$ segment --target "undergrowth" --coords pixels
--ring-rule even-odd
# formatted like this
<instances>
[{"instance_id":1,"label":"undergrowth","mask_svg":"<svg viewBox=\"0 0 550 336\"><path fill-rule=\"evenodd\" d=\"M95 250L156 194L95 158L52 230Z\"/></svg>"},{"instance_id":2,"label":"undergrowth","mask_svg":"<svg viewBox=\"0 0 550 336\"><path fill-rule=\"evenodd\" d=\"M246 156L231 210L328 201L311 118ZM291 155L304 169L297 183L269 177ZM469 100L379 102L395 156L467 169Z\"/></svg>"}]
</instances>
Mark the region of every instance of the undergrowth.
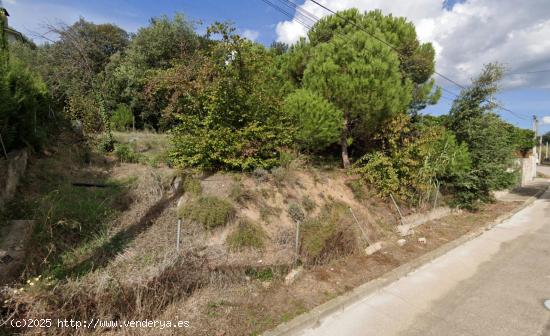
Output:
<instances>
[{"instance_id":1,"label":"undergrowth","mask_svg":"<svg viewBox=\"0 0 550 336\"><path fill-rule=\"evenodd\" d=\"M180 208L179 213L180 217L194 221L195 221L201 224L207 229L213 228L227 224L235 215L235 208L229 201L212 196L203 196L191 201Z\"/></svg>"}]
</instances>

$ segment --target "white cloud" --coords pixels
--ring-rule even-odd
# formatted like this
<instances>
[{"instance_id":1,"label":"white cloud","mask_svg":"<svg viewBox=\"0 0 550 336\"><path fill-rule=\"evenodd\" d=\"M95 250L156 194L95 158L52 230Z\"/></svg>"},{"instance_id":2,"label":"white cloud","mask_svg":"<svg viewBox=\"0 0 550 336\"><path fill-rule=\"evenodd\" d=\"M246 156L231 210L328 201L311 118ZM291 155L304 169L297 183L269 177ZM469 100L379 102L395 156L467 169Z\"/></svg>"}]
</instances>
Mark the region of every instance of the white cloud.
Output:
<instances>
[{"instance_id":1,"label":"white cloud","mask_svg":"<svg viewBox=\"0 0 550 336\"><path fill-rule=\"evenodd\" d=\"M542 123L545 124L550 124L550 116L544 116L542 119Z\"/></svg>"},{"instance_id":2,"label":"white cloud","mask_svg":"<svg viewBox=\"0 0 550 336\"><path fill-rule=\"evenodd\" d=\"M245 30L244 30L242 34L243 36L244 37L252 41L254 41L258 38L260 34L259 32L254 30L247 29Z\"/></svg>"},{"instance_id":3,"label":"white cloud","mask_svg":"<svg viewBox=\"0 0 550 336\"><path fill-rule=\"evenodd\" d=\"M396 16L404 16L415 23L419 38L425 42L431 42L436 50L437 70L465 84L481 70L483 64L496 61L500 62L515 73L550 68L550 0L470 0L454 5L452 9L444 9L442 0L392 0L321 0L330 9L339 10L354 7L363 10L381 9L386 15L390 13ZM550 76L546 73L539 74L521 74L506 76L504 83L507 88L519 87L529 87L550 88ZM306 34L308 30L295 21L285 21L277 23L276 30L278 41L293 43ZM310 1L306 1L301 7L317 17L326 16L328 12Z\"/></svg>"}]
</instances>

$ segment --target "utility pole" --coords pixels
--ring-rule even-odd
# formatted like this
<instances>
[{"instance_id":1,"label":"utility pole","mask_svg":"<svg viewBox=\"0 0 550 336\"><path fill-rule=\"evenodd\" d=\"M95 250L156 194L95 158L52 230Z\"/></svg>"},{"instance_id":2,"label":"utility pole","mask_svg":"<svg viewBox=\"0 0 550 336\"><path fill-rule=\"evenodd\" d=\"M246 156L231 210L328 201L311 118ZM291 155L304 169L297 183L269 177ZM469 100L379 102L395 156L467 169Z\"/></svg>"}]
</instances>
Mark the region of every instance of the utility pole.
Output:
<instances>
[{"instance_id":1,"label":"utility pole","mask_svg":"<svg viewBox=\"0 0 550 336\"><path fill-rule=\"evenodd\" d=\"M542 139L542 134L539 138L539 164L543 163L542 162L542 144L543 146Z\"/></svg>"},{"instance_id":2,"label":"utility pole","mask_svg":"<svg viewBox=\"0 0 550 336\"><path fill-rule=\"evenodd\" d=\"M537 146L538 128L538 120L536 115L533 115L533 124L534 140L533 155L537 158L539 157L537 151Z\"/></svg>"}]
</instances>

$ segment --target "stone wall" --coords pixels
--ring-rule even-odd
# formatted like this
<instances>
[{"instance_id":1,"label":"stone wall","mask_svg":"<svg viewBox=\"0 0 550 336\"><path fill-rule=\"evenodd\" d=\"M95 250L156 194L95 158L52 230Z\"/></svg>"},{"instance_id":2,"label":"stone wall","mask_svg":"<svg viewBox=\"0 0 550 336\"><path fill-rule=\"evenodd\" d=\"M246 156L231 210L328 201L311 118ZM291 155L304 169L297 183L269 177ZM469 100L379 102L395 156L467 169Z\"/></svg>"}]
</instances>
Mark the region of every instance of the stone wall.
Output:
<instances>
[{"instance_id":1,"label":"stone wall","mask_svg":"<svg viewBox=\"0 0 550 336\"><path fill-rule=\"evenodd\" d=\"M8 161L4 158L0 159L0 208L3 208L5 203L15 195L17 185L24 174L27 166L28 156L27 150L16 150L18 151L13 151L8 154Z\"/></svg>"}]
</instances>

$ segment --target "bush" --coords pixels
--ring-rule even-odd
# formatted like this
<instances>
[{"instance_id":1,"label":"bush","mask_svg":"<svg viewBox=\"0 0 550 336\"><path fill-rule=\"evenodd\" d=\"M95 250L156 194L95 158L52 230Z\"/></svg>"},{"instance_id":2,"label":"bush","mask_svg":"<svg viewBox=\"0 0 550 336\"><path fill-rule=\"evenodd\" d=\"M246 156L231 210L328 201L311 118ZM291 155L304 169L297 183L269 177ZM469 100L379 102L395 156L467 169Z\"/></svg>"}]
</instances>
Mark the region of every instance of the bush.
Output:
<instances>
[{"instance_id":1,"label":"bush","mask_svg":"<svg viewBox=\"0 0 550 336\"><path fill-rule=\"evenodd\" d=\"M202 193L202 189L201 184L199 179L189 174L190 175L185 175L183 179L183 191L187 193L189 193L196 196L200 195Z\"/></svg>"},{"instance_id":2,"label":"bush","mask_svg":"<svg viewBox=\"0 0 550 336\"><path fill-rule=\"evenodd\" d=\"M237 228L228 236L226 242L232 250L236 250L248 247L260 249L264 248L264 241L266 237L266 233L258 224L251 221L247 219L241 219L238 224Z\"/></svg>"},{"instance_id":3,"label":"bush","mask_svg":"<svg viewBox=\"0 0 550 336\"><path fill-rule=\"evenodd\" d=\"M113 129L121 131L127 130L132 124L133 120L133 115L130 109L126 105L122 104L118 106L118 107L110 118L111 126Z\"/></svg>"},{"instance_id":4,"label":"bush","mask_svg":"<svg viewBox=\"0 0 550 336\"><path fill-rule=\"evenodd\" d=\"M137 153L135 153L133 149L130 145L126 144L115 144L114 149L114 154L120 162L129 163L135 163L139 161L139 157Z\"/></svg>"},{"instance_id":5,"label":"bush","mask_svg":"<svg viewBox=\"0 0 550 336\"><path fill-rule=\"evenodd\" d=\"M166 101L166 107L162 113L172 116L179 124L171 130L174 147L171 155L176 165L184 167L195 167L205 169L227 169L251 171L256 168L268 169L278 164L280 149L292 143L292 128L288 119L279 109L281 101L275 81L272 55L263 47L232 35L227 31L220 31L219 25L209 31L219 33L224 41L209 43L210 50L197 52L164 72L158 72L158 76L152 78L148 90L151 101ZM226 55L233 55L234 59L228 60Z\"/></svg>"},{"instance_id":6,"label":"bush","mask_svg":"<svg viewBox=\"0 0 550 336\"><path fill-rule=\"evenodd\" d=\"M14 57L12 57L8 60L3 57L7 57L7 52L0 50L0 132L4 145L8 151L30 145L34 147L39 147L47 137L47 128L50 123L49 114L49 101L47 88L41 77L29 70L24 64Z\"/></svg>"},{"instance_id":7,"label":"bush","mask_svg":"<svg viewBox=\"0 0 550 336\"><path fill-rule=\"evenodd\" d=\"M104 153L112 152L114 150L115 146L115 142L111 135L109 134L103 134L99 139L97 143L97 148L99 152Z\"/></svg>"},{"instance_id":8,"label":"bush","mask_svg":"<svg viewBox=\"0 0 550 336\"><path fill-rule=\"evenodd\" d=\"M463 144L459 145L454 135L441 126L422 121L410 124L396 139L390 139L390 150L383 151L379 150L366 154L354 164L353 172L359 174L363 180L376 189L380 195L387 196L391 194L418 204L426 200L433 191L436 184L442 182L446 184L454 183L470 171L471 163L467 147Z\"/></svg>"},{"instance_id":9,"label":"bush","mask_svg":"<svg viewBox=\"0 0 550 336\"><path fill-rule=\"evenodd\" d=\"M179 210L179 216L200 223L207 229L213 228L226 225L235 215L235 210L232 204L225 200L212 196L202 196L186 204Z\"/></svg>"},{"instance_id":10,"label":"bush","mask_svg":"<svg viewBox=\"0 0 550 336\"><path fill-rule=\"evenodd\" d=\"M308 263L315 263L324 262L339 256L353 252L357 247L356 235L353 229L353 223L346 205L341 203L334 203L324 207L319 215L315 218L307 220L303 223L301 230L301 255L305 258Z\"/></svg>"}]
</instances>

